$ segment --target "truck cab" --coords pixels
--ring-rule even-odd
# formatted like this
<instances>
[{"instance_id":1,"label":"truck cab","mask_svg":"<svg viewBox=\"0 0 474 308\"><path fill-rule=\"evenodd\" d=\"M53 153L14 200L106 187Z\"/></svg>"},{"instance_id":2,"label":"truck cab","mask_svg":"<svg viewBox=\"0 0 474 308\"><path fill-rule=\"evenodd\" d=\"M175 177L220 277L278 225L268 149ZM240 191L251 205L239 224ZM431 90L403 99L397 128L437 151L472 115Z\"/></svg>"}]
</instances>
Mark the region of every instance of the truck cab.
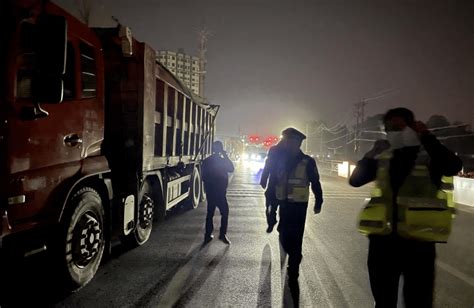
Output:
<instances>
[{"instance_id":1,"label":"truck cab","mask_svg":"<svg viewBox=\"0 0 474 308\"><path fill-rule=\"evenodd\" d=\"M128 28L119 25L115 28L103 29L91 29L58 6L48 1L32 0L0 1L0 38L2 46L0 54L0 251L12 251L24 257L46 250L53 257L68 289L75 290L87 284L94 276L104 253L110 249L111 238L118 238L127 246L144 245L151 233L153 222L163 219L168 209L188 201L194 208L205 199L200 174L200 163L209 155L214 134L214 121L218 108L197 97L170 72L156 61L156 51L146 44L133 39Z\"/></svg>"}]
</instances>

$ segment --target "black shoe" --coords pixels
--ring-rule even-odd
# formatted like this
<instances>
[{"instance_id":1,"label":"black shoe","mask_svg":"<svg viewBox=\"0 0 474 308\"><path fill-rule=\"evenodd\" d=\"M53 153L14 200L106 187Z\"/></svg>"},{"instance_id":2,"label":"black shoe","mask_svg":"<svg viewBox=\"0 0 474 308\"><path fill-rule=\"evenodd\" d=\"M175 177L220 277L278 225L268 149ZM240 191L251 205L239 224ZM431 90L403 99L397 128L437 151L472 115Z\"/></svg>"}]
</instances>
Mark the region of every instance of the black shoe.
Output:
<instances>
[{"instance_id":1,"label":"black shoe","mask_svg":"<svg viewBox=\"0 0 474 308\"><path fill-rule=\"evenodd\" d=\"M225 235L221 235L220 234L219 239L226 244L230 245L231 243L231 242L227 236Z\"/></svg>"},{"instance_id":2,"label":"black shoe","mask_svg":"<svg viewBox=\"0 0 474 308\"><path fill-rule=\"evenodd\" d=\"M206 235L204 238L204 242L205 244L208 243L213 240L214 236L212 234L210 235Z\"/></svg>"},{"instance_id":3,"label":"black shoe","mask_svg":"<svg viewBox=\"0 0 474 308\"><path fill-rule=\"evenodd\" d=\"M273 231L275 224L271 224L270 226L269 224L266 230L267 233L271 233Z\"/></svg>"}]
</instances>

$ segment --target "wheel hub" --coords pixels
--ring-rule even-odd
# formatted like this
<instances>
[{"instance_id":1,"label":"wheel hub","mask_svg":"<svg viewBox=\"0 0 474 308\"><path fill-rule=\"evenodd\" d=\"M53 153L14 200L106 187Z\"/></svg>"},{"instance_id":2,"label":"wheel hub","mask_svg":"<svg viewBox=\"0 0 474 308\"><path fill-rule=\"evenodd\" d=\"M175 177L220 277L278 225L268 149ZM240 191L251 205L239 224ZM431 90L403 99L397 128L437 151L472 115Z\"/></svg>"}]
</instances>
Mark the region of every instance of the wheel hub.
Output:
<instances>
[{"instance_id":1,"label":"wheel hub","mask_svg":"<svg viewBox=\"0 0 474 308\"><path fill-rule=\"evenodd\" d=\"M146 228L152 223L153 217L154 204L152 199L147 195L145 194L142 199L141 205L140 208L140 224L142 228Z\"/></svg>"},{"instance_id":2,"label":"wheel hub","mask_svg":"<svg viewBox=\"0 0 474 308\"><path fill-rule=\"evenodd\" d=\"M99 221L93 215L86 213L81 218L78 224L75 232L77 236L75 236L74 245L76 249L74 249L75 253L74 260L78 266L86 266L97 254L99 250L101 242L101 236L102 230Z\"/></svg>"}]
</instances>

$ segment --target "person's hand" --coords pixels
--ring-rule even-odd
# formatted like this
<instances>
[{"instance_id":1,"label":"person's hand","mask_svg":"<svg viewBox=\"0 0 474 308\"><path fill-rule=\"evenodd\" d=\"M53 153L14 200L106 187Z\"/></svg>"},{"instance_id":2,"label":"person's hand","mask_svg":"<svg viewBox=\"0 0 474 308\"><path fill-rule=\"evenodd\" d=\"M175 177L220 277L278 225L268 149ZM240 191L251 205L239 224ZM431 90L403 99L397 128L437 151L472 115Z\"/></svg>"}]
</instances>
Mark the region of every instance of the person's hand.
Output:
<instances>
[{"instance_id":1,"label":"person's hand","mask_svg":"<svg viewBox=\"0 0 474 308\"><path fill-rule=\"evenodd\" d=\"M420 121L416 121L414 124L413 128L418 135L419 136L423 135L424 134L429 132L428 128L427 128L426 124Z\"/></svg>"},{"instance_id":2,"label":"person's hand","mask_svg":"<svg viewBox=\"0 0 474 308\"><path fill-rule=\"evenodd\" d=\"M266 189L266 183L262 181L260 182L260 186L264 189Z\"/></svg>"},{"instance_id":3,"label":"person's hand","mask_svg":"<svg viewBox=\"0 0 474 308\"><path fill-rule=\"evenodd\" d=\"M313 209L314 210L314 214L318 214L320 213L322 208L323 200L322 198L318 198L317 197L316 202Z\"/></svg>"},{"instance_id":4,"label":"person's hand","mask_svg":"<svg viewBox=\"0 0 474 308\"><path fill-rule=\"evenodd\" d=\"M365 157L369 158L373 158L386 150L390 148L390 144L387 140L379 139L374 143L373 147L370 151L366 153Z\"/></svg>"}]
</instances>

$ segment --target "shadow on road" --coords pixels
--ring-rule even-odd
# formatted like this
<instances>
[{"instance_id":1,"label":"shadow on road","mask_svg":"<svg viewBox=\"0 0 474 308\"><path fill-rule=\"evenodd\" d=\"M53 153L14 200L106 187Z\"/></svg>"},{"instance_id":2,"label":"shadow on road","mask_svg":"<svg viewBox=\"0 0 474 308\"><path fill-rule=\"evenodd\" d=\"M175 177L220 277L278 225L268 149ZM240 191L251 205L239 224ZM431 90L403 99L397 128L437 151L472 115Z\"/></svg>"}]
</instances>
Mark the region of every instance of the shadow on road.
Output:
<instances>
[{"instance_id":1,"label":"shadow on road","mask_svg":"<svg viewBox=\"0 0 474 308\"><path fill-rule=\"evenodd\" d=\"M283 307L288 308L299 307L300 291L299 282L297 281L292 282L288 279L287 275L285 281L285 286L283 294Z\"/></svg>"},{"instance_id":2,"label":"shadow on road","mask_svg":"<svg viewBox=\"0 0 474 308\"><path fill-rule=\"evenodd\" d=\"M0 307L24 307L28 306L43 307L51 307L56 303L67 297L71 293L66 291L60 284L58 274L54 272L52 264L46 253L24 260L12 259L4 257L0 262L1 266L0 271Z\"/></svg>"},{"instance_id":3,"label":"shadow on road","mask_svg":"<svg viewBox=\"0 0 474 308\"><path fill-rule=\"evenodd\" d=\"M4 255L0 255L0 307L25 307L29 306L42 307L52 307L72 295L73 293L66 291L61 284L59 275L54 271L55 267L49 255L48 251L25 259L17 257L11 258ZM104 257L102 265L106 264L111 260L119 258L133 250L122 244L116 238L113 242L110 255ZM183 205L175 208L167 214L166 220L173 220L184 214L192 209L189 205ZM171 268L168 275L170 279L186 261L176 263L175 268ZM189 259L200 252L205 247L197 246L189 255ZM159 284L163 283L163 280L156 283ZM159 223L154 225L159 228ZM199 206L206 206L204 203Z\"/></svg>"},{"instance_id":4,"label":"shadow on road","mask_svg":"<svg viewBox=\"0 0 474 308\"><path fill-rule=\"evenodd\" d=\"M260 275L259 282L258 296L257 303L257 307L271 307L272 304L271 299L272 292L271 285L271 271L272 267L271 260L271 249L269 244L267 243L264 248L262 254Z\"/></svg>"},{"instance_id":5,"label":"shadow on road","mask_svg":"<svg viewBox=\"0 0 474 308\"><path fill-rule=\"evenodd\" d=\"M158 307L182 307L186 305L192 297L204 284L225 257L229 250L229 245L216 252L210 250L211 245L198 245L189 254L186 262L182 262L171 269L168 275L159 281L157 281L155 286L151 287L148 292L143 295L137 302L135 307L151 306Z\"/></svg>"}]
</instances>

